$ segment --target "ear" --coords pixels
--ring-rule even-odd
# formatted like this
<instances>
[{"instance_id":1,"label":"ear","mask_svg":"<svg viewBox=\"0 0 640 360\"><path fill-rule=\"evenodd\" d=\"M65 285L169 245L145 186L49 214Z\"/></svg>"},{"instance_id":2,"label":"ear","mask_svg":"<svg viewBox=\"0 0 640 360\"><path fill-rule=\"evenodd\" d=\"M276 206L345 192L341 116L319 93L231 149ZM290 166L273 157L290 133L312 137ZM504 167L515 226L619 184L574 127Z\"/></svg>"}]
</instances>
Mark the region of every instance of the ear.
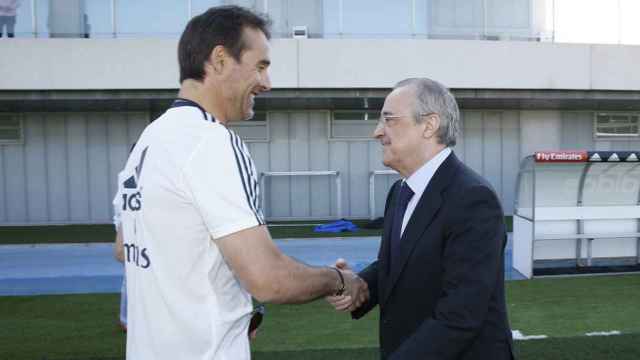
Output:
<instances>
[{"instance_id":1,"label":"ear","mask_svg":"<svg viewBox=\"0 0 640 360\"><path fill-rule=\"evenodd\" d=\"M212 50L208 60L205 64L205 72L209 72L215 74L220 74L223 72L225 64L227 61L227 53L224 47L219 45Z\"/></svg>"},{"instance_id":2,"label":"ear","mask_svg":"<svg viewBox=\"0 0 640 360\"><path fill-rule=\"evenodd\" d=\"M430 114L425 121L425 128L423 132L423 137L427 139L436 136L438 130L440 126L440 122L441 120L438 114Z\"/></svg>"}]
</instances>

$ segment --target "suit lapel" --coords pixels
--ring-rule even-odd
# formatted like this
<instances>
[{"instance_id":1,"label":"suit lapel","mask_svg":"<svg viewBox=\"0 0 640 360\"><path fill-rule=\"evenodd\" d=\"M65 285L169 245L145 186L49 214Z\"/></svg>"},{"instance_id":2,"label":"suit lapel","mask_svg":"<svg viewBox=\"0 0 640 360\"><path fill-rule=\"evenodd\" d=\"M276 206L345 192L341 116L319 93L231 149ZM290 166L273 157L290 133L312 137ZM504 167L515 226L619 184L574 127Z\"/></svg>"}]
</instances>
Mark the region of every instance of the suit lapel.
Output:
<instances>
[{"instance_id":1,"label":"suit lapel","mask_svg":"<svg viewBox=\"0 0 640 360\"><path fill-rule=\"evenodd\" d=\"M418 203L408 223L402 236L397 259L393 260L388 284L381 303L384 304L391 292L410 256L423 234L432 222L442 205L442 192L450 182L452 177L455 173L459 162L456 157L452 152L440 166L430 181ZM385 238L387 242L387 252L390 233L390 229L392 221L385 219Z\"/></svg>"}]
</instances>

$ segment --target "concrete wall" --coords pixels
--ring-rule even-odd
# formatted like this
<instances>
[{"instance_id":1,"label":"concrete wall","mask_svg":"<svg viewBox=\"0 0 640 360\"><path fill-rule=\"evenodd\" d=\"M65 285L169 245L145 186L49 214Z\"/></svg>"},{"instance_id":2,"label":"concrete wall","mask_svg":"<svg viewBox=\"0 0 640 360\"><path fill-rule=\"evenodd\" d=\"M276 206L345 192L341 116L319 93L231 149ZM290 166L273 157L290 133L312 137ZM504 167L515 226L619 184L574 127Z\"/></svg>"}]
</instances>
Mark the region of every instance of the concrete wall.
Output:
<instances>
[{"instance_id":1,"label":"concrete wall","mask_svg":"<svg viewBox=\"0 0 640 360\"><path fill-rule=\"evenodd\" d=\"M371 171L384 169L380 145L375 140L357 139L329 139L329 112L273 112L269 114L270 141L248 143L259 172L276 171L338 170L342 177L342 203L344 216L355 218L366 218L369 213L369 176ZM520 116L518 111L462 111L463 135L454 150L459 158L490 181L502 200L507 213L512 213L516 178L519 162L522 156L520 148ZM336 191L333 178L324 177L304 178L292 178L276 177L267 181L265 214L269 218L324 218L336 215L335 195ZM382 215L387 192L398 176L378 176L376 180L375 205L376 216Z\"/></svg>"},{"instance_id":2,"label":"concrete wall","mask_svg":"<svg viewBox=\"0 0 640 360\"><path fill-rule=\"evenodd\" d=\"M495 41L437 40L367 40L309 39L303 40L277 39L272 42L273 49L271 74L275 88L388 88L402 78L414 76L432 77L452 88L487 89L517 89L640 90L640 75L635 66L640 55L640 46L584 45ZM176 40L146 39L15 39L0 42L0 90L57 89L172 89L178 87Z\"/></svg>"},{"instance_id":3,"label":"concrete wall","mask_svg":"<svg viewBox=\"0 0 640 360\"><path fill-rule=\"evenodd\" d=\"M23 121L24 140L22 144L0 146L0 224L87 223L110 223L112 215L111 201L116 189L116 176L124 164L130 147L147 124L149 115L145 113L31 113L21 114ZM341 174L343 216L353 218L367 218L369 214L369 175L371 171L384 169L381 160L381 148L377 141L365 139L330 139L329 111L282 111L268 113L268 138L263 141L248 142L249 147L259 172L272 171L338 170ZM454 150L458 157L490 181L503 201L505 212L510 213L512 209L515 181L520 157L520 115L518 111L463 111L463 135ZM298 218L327 218L336 216L336 186L333 178L324 177L306 178L289 178L279 177L268 180L264 189L266 196L265 213L269 219ZM376 180L375 207L377 217L382 215L386 195L396 176L378 176Z\"/></svg>"},{"instance_id":4,"label":"concrete wall","mask_svg":"<svg viewBox=\"0 0 640 360\"><path fill-rule=\"evenodd\" d=\"M110 223L112 218L111 202L116 190L116 176L124 165L129 149L148 122L148 113L29 113L22 114L24 139L22 144L0 145L0 224L84 223Z\"/></svg>"},{"instance_id":5,"label":"concrete wall","mask_svg":"<svg viewBox=\"0 0 640 360\"><path fill-rule=\"evenodd\" d=\"M0 224L75 223L110 223L112 214L111 201L116 188L115 180L126 159L129 148L147 124L150 115L143 112L95 113L22 113L24 138L23 144L0 145ZM462 136L454 149L459 158L490 181L502 201L505 213L512 214L515 192L515 183L520 159L538 150L569 149L640 150L640 140L593 139L593 111L548 111L462 110ZM268 113L267 127L256 127L238 133L255 135L263 131L269 135L262 140L247 143L259 172L272 171L339 170L342 176L342 200L343 216L353 218L369 217L369 175L371 171L383 169L380 144L376 141L364 138L330 139L330 111L278 111ZM298 218L327 218L336 216L335 185L333 178L324 177L304 178L277 177L268 180L263 190L266 194L265 213L269 219ZM398 176L378 176L376 180L375 204L376 216L381 216L387 191Z\"/></svg>"},{"instance_id":6,"label":"concrete wall","mask_svg":"<svg viewBox=\"0 0 640 360\"><path fill-rule=\"evenodd\" d=\"M554 150L560 149L562 132L561 133L562 125L561 121L562 117L562 113L558 111L549 110L551 111L521 111L522 140L521 145L521 153L525 156L530 155L537 151Z\"/></svg>"}]
</instances>

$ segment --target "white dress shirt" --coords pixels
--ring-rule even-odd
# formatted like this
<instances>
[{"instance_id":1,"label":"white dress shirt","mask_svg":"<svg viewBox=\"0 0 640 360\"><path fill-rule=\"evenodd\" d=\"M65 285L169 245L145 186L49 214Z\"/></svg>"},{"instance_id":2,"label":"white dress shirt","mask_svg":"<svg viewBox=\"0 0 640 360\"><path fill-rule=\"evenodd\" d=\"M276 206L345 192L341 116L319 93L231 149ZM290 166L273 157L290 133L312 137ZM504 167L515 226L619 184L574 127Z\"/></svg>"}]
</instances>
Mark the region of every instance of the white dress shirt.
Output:
<instances>
[{"instance_id":1,"label":"white dress shirt","mask_svg":"<svg viewBox=\"0 0 640 360\"><path fill-rule=\"evenodd\" d=\"M440 152L410 176L406 179L402 180L411 188L414 194L407 206L403 219L401 231L401 237L413 213L425 190L436 171L449 155L451 154L452 150L448 147L440 151Z\"/></svg>"}]
</instances>

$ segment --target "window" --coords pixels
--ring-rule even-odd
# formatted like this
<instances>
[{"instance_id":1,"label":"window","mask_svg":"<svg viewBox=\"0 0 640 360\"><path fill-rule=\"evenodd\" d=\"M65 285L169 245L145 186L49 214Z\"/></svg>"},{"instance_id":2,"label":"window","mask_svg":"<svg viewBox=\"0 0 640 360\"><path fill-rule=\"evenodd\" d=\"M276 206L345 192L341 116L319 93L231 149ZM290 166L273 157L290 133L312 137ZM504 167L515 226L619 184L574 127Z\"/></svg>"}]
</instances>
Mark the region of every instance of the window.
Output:
<instances>
[{"instance_id":1,"label":"window","mask_svg":"<svg viewBox=\"0 0 640 360\"><path fill-rule=\"evenodd\" d=\"M367 139L371 139L381 113L377 110L337 110L332 112L332 116L330 122L330 139L355 139L360 140Z\"/></svg>"},{"instance_id":2,"label":"window","mask_svg":"<svg viewBox=\"0 0 640 360\"><path fill-rule=\"evenodd\" d=\"M245 121L233 122L230 127L235 133L239 135L242 140L246 142L269 142L269 132L267 118L267 113L263 111L256 111L254 116L252 119Z\"/></svg>"},{"instance_id":3,"label":"window","mask_svg":"<svg viewBox=\"0 0 640 360\"><path fill-rule=\"evenodd\" d=\"M15 114L0 114L0 144L17 144L22 143L22 122L19 116Z\"/></svg>"},{"instance_id":4,"label":"window","mask_svg":"<svg viewBox=\"0 0 640 360\"><path fill-rule=\"evenodd\" d=\"M639 137L639 128L640 114L634 113L596 113L595 118L595 137Z\"/></svg>"}]
</instances>

